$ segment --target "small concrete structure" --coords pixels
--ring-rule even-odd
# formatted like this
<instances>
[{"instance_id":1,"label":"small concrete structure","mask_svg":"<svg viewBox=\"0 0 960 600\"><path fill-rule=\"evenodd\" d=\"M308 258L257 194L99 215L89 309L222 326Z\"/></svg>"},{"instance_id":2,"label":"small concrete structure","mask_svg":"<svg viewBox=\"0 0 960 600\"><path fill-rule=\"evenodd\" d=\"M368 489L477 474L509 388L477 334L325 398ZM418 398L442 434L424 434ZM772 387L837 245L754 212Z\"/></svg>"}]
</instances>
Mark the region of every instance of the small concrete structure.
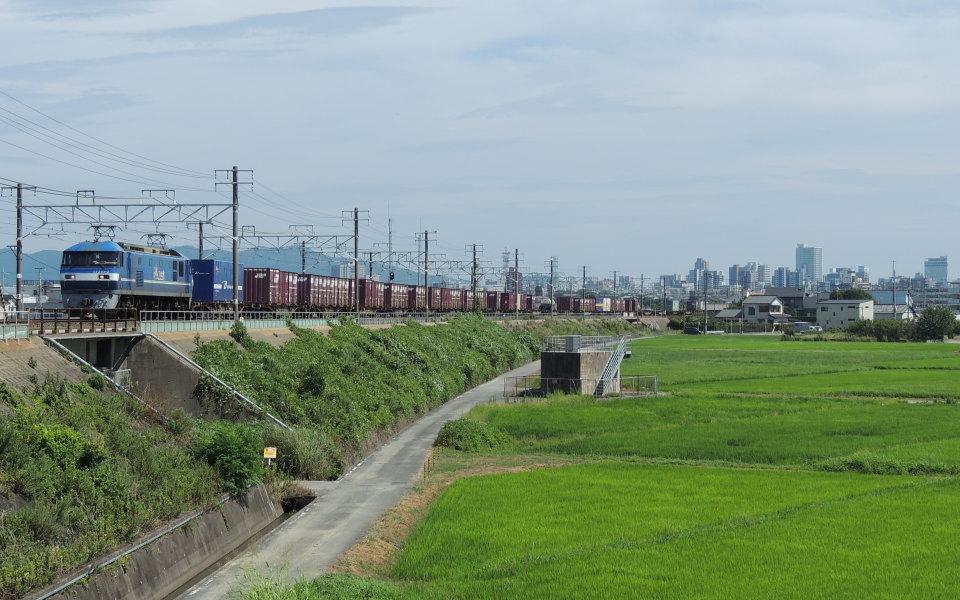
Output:
<instances>
[{"instance_id":1,"label":"small concrete structure","mask_svg":"<svg viewBox=\"0 0 960 600\"><path fill-rule=\"evenodd\" d=\"M555 391L571 392L594 395L604 372L620 341L620 336L575 336L551 336L545 339L541 354L541 388L543 392L548 393ZM620 391L620 375L619 364L608 385L604 386L603 393Z\"/></svg>"}]
</instances>

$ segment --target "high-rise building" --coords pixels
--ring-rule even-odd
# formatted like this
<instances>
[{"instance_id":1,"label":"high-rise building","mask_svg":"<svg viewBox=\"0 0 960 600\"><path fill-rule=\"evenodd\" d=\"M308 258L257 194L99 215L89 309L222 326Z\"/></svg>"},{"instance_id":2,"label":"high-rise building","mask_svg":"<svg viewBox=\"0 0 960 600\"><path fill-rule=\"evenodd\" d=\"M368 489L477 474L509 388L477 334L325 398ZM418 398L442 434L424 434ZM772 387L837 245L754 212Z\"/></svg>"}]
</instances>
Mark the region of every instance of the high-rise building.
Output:
<instances>
[{"instance_id":1,"label":"high-rise building","mask_svg":"<svg viewBox=\"0 0 960 600\"><path fill-rule=\"evenodd\" d=\"M937 258L930 258L924 261L924 276L934 282L934 285L941 286L946 285L948 278L948 261L947 256L942 256Z\"/></svg>"},{"instance_id":2,"label":"high-rise building","mask_svg":"<svg viewBox=\"0 0 960 600\"><path fill-rule=\"evenodd\" d=\"M820 283L823 279L822 254L822 248L798 244L796 250L796 269L804 283L810 282L815 283Z\"/></svg>"},{"instance_id":3,"label":"high-rise building","mask_svg":"<svg viewBox=\"0 0 960 600\"><path fill-rule=\"evenodd\" d=\"M728 280L731 285L739 285L741 267L738 263L729 267L728 272Z\"/></svg>"},{"instance_id":4,"label":"high-rise building","mask_svg":"<svg viewBox=\"0 0 960 600\"><path fill-rule=\"evenodd\" d=\"M787 287L788 276L791 271L785 267L778 267L773 271L772 280L772 287Z\"/></svg>"},{"instance_id":5,"label":"high-rise building","mask_svg":"<svg viewBox=\"0 0 960 600\"><path fill-rule=\"evenodd\" d=\"M757 276L758 284L762 287L767 286L771 284L772 274L772 270L771 265L761 264L757 266Z\"/></svg>"}]
</instances>

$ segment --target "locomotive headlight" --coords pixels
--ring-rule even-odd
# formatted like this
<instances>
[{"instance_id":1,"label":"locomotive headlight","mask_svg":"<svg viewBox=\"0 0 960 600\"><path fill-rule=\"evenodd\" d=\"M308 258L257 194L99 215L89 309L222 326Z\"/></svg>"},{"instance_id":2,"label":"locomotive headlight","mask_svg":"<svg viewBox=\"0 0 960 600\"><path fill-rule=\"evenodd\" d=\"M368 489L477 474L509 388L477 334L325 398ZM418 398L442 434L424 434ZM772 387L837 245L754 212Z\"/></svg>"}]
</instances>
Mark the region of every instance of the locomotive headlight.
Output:
<instances>
[{"instance_id":1,"label":"locomotive headlight","mask_svg":"<svg viewBox=\"0 0 960 600\"><path fill-rule=\"evenodd\" d=\"M98 277L99 280L109 280L110 278L109 274L99 274Z\"/></svg>"},{"instance_id":2,"label":"locomotive headlight","mask_svg":"<svg viewBox=\"0 0 960 600\"><path fill-rule=\"evenodd\" d=\"M70 280L74 280L76 279L76 275L74 274L65 274L64 279Z\"/></svg>"}]
</instances>

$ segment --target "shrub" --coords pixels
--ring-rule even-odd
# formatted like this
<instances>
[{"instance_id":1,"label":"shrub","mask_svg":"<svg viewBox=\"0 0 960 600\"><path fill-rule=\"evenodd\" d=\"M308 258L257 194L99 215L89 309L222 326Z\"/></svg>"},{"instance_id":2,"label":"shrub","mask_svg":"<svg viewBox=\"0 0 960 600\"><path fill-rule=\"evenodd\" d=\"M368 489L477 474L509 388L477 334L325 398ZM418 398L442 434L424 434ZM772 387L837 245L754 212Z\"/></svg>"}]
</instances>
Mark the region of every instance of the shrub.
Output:
<instances>
[{"instance_id":1,"label":"shrub","mask_svg":"<svg viewBox=\"0 0 960 600\"><path fill-rule=\"evenodd\" d=\"M245 424L216 421L205 424L193 442L191 449L194 455L215 468L222 479L224 489L235 494L244 492L250 487L263 481L264 469L262 459L263 442L250 426Z\"/></svg>"},{"instance_id":2,"label":"shrub","mask_svg":"<svg viewBox=\"0 0 960 600\"><path fill-rule=\"evenodd\" d=\"M101 374L97 373L93 373L87 380L87 384L92 389L100 391L104 390L107 385L106 379Z\"/></svg>"},{"instance_id":3,"label":"shrub","mask_svg":"<svg viewBox=\"0 0 960 600\"><path fill-rule=\"evenodd\" d=\"M493 426L486 422L462 418L449 421L441 428L434 445L451 447L461 451L477 451L482 449L493 448L509 442L513 439L502 430Z\"/></svg>"}]
</instances>

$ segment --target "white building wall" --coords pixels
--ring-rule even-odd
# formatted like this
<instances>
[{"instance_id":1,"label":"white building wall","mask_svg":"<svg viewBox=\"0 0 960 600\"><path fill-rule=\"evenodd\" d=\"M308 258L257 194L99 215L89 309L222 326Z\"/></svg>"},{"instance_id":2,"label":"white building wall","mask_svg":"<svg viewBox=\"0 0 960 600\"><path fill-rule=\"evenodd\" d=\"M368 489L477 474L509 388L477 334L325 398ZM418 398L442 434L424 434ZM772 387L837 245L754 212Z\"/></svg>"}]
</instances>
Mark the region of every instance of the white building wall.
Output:
<instances>
[{"instance_id":1,"label":"white building wall","mask_svg":"<svg viewBox=\"0 0 960 600\"><path fill-rule=\"evenodd\" d=\"M817 309L817 324L827 330L833 328L843 328L857 320L874 320L874 300L834 300L819 303Z\"/></svg>"}]
</instances>

